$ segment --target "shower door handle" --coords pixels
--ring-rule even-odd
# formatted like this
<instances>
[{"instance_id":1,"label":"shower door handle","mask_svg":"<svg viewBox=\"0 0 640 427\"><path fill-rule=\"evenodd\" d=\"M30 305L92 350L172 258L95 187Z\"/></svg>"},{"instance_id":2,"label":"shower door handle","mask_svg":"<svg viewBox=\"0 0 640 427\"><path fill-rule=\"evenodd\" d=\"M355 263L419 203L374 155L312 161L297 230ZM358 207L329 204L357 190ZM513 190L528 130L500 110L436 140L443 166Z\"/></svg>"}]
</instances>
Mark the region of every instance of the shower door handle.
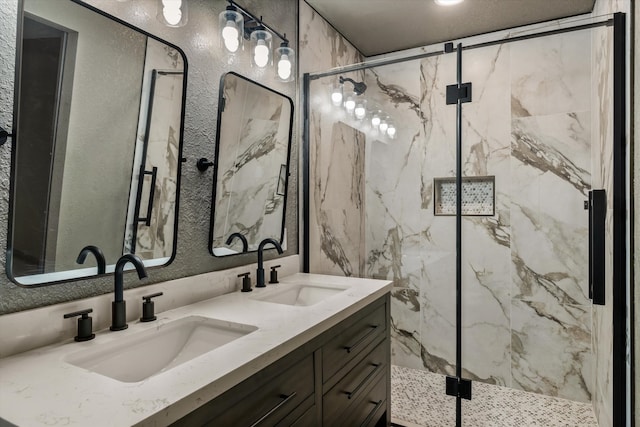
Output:
<instances>
[{"instance_id":1,"label":"shower door handle","mask_svg":"<svg viewBox=\"0 0 640 427\"><path fill-rule=\"evenodd\" d=\"M606 190L589 190L589 295L594 305L605 305L605 239L607 202L606 197Z\"/></svg>"}]
</instances>

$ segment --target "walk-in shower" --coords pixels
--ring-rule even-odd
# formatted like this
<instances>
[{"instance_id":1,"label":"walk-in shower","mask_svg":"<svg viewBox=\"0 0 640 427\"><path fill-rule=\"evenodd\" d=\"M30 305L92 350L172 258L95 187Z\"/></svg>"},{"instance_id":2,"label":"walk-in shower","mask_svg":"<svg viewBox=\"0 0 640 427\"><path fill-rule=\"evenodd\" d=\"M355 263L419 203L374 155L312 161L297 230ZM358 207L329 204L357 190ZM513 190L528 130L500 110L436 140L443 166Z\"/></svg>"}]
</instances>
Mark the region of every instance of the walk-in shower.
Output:
<instances>
[{"instance_id":1,"label":"walk-in shower","mask_svg":"<svg viewBox=\"0 0 640 427\"><path fill-rule=\"evenodd\" d=\"M429 387L411 376L411 368L424 375L438 394L431 414L403 421L426 425L500 425L478 419L479 404L494 387L494 393L531 392L543 398L564 398L594 411L600 425L618 424L624 416L624 350L624 270L613 269L617 260L624 259L624 245L615 245L624 234L624 146L624 73L624 14L535 26L377 59L357 65L305 75L305 112L304 155L305 271L394 280L391 305L393 377L405 378L407 387ZM604 305L594 305L590 274L590 191L598 189L606 191ZM333 88L345 78L366 84L366 115L361 118L330 101ZM506 425L521 425L523 418L505 418L498 399L492 403ZM381 119L397 130L391 135L380 129ZM521 408L515 408L513 417L523 416Z\"/></svg>"}]
</instances>

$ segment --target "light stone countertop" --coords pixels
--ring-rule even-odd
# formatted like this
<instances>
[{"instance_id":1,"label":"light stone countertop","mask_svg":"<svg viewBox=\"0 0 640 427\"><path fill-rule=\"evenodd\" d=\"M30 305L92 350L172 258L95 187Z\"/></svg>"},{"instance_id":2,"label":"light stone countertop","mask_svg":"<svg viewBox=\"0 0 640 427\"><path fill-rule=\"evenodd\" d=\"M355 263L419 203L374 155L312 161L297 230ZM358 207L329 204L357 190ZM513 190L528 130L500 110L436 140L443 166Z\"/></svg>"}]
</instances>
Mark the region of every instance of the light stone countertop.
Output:
<instances>
[{"instance_id":1,"label":"light stone countertop","mask_svg":"<svg viewBox=\"0 0 640 427\"><path fill-rule=\"evenodd\" d=\"M127 330L116 332L105 330L97 332L95 340L78 343L71 340L37 349L0 360L0 418L20 426L54 426L58 425L125 426L135 425L154 426L166 425L179 419L333 326L390 291L392 282L387 281L299 273L280 279L281 283L247 293L235 292L157 314L158 320L150 323L130 322ZM179 366L136 383L126 383L71 365L63 360L68 356L154 327L191 315L215 318L219 320L257 326L258 330ZM312 306L301 307L265 302L254 299L267 294L276 292L289 284L347 285L348 289Z\"/></svg>"}]
</instances>

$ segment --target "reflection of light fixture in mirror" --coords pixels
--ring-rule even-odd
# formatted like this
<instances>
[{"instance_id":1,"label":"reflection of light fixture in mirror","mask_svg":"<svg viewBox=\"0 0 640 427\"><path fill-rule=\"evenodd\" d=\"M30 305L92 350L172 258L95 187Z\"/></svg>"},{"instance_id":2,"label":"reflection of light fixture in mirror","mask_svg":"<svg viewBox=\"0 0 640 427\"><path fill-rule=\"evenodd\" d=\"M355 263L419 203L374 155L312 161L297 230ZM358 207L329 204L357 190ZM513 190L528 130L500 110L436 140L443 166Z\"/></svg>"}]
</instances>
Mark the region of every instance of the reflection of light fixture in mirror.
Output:
<instances>
[{"instance_id":1,"label":"reflection of light fixture in mirror","mask_svg":"<svg viewBox=\"0 0 640 427\"><path fill-rule=\"evenodd\" d=\"M354 115L356 119L361 120L365 118L366 114L366 101L364 100L358 100L356 103L354 110Z\"/></svg>"},{"instance_id":2,"label":"reflection of light fixture in mirror","mask_svg":"<svg viewBox=\"0 0 640 427\"><path fill-rule=\"evenodd\" d=\"M340 106L342 105L343 97L343 85L344 84L341 83L334 85L331 95L331 100L334 106Z\"/></svg>"},{"instance_id":3,"label":"reflection of light fixture in mirror","mask_svg":"<svg viewBox=\"0 0 640 427\"><path fill-rule=\"evenodd\" d=\"M232 54L237 52L240 46L242 39L242 35L244 31L244 19L242 14L238 12L236 7L232 5L229 5L224 12L220 13L219 18L219 25L221 29L221 45L227 52Z\"/></svg>"},{"instance_id":4,"label":"reflection of light fixture in mirror","mask_svg":"<svg viewBox=\"0 0 640 427\"><path fill-rule=\"evenodd\" d=\"M386 134L387 130L389 126L387 122L386 118L381 119L378 129L379 128L380 133Z\"/></svg>"},{"instance_id":5,"label":"reflection of light fixture in mirror","mask_svg":"<svg viewBox=\"0 0 640 427\"><path fill-rule=\"evenodd\" d=\"M441 6L450 6L461 3L465 0L434 0L435 3Z\"/></svg>"},{"instance_id":6,"label":"reflection of light fixture in mirror","mask_svg":"<svg viewBox=\"0 0 640 427\"><path fill-rule=\"evenodd\" d=\"M389 138L391 139L395 139L395 138L397 131L395 126L390 120L387 125L386 133Z\"/></svg>"},{"instance_id":7,"label":"reflection of light fixture in mirror","mask_svg":"<svg viewBox=\"0 0 640 427\"><path fill-rule=\"evenodd\" d=\"M381 119L378 111L377 111L373 113L371 120L371 124L373 128L377 130L381 122Z\"/></svg>"},{"instance_id":8,"label":"reflection of light fixture in mirror","mask_svg":"<svg viewBox=\"0 0 640 427\"><path fill-rule=\"evenodd\" d=\"M271 57L271 45L272 37L270 33L266 30L264 26L260 25L256 30L252 31L250 38L253 47L252 52L253 64L260 68L264 68L269 64Z\"/></svg>"},{"instance_id":9,"label":"reflection of light fixture in mirror","mask_svg":"<svg viewBox=\"0 0 640 427\"><path fill-rule=\"evenodd\" d=\"M157 16L158 20L167 26L172 27L183 27L187 22L188 15L187 12L187 0L157 0Z\"/></svg>"},{"instance_id":10,"label":"reflection of light fixture in mirror","mask_svg":"<svg viewBox=\"0 0 640 427\"><path fill-rule=\"evenodd\" d=\"M346 98L344 105L345 108L348 114L352 114L354 111L356 106L356 102L355 101L354 96L350 95Z\"/></svg>"},{"instance_id":11,"label":"reflection of light fixture in mirror","mask_svg":"<svg viewBox=\"0 0 640 427\"><path fill-rule=\"evenodd\" d=\"M277 78L281 81L285 82L293 80L294 75L293 70L293 66L295 58L295 51L288 46L288 42L283 41L280 46L276 51L277 65Z\"/></svg>"}]
</instances>

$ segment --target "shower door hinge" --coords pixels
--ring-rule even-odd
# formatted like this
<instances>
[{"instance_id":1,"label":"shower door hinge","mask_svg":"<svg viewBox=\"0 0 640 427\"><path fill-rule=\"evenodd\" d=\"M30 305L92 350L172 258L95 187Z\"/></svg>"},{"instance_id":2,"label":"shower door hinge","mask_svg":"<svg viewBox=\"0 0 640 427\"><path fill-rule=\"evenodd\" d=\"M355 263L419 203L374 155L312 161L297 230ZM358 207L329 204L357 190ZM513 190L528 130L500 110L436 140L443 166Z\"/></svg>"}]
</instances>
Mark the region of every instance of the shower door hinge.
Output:
<instances>
[{"instance_id":1,"label":"shower door hinge","mask_svg":"<svg viewBox=\"0 0 640 427\"><path fill-rule=\"evenodd\" d=\"M446 393L447 395L459 397L464 399L471 400L472 396L472 381L467 379L460 378L447 376L446 379Z\"/></svg>"},{"instance_id":2,"label":"shower door hinge","mask_svg":"<svg viewBox=\"0 0 640 427\"><path fill-rule=\"evenodd\" d=\"M472 101L472 82L461 84L459 89L457 84L449 85L446 88L446 105L457 104L459 99L462 103L467 103Z\"/></svg>"}]
</instances>

